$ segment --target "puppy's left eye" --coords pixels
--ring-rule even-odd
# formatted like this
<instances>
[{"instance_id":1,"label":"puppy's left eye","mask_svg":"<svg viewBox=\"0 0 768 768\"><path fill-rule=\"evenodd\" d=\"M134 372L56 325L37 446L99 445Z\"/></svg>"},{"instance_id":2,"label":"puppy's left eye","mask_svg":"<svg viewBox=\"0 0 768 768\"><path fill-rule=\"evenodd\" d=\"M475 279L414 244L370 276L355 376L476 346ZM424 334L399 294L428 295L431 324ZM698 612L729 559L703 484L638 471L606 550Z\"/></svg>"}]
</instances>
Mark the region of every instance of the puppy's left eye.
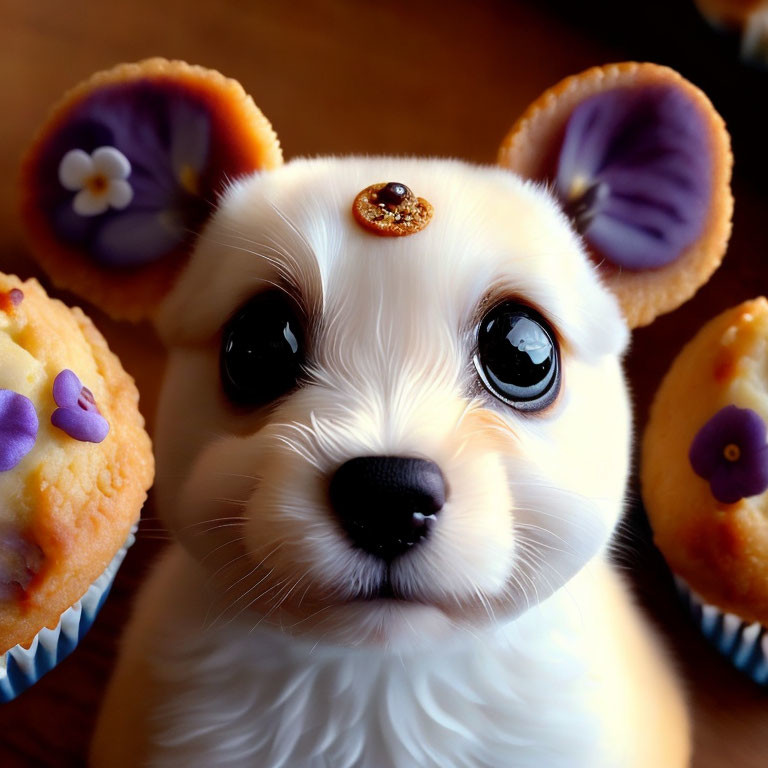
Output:
<instances>
[{"instance_id":1,"label":"puppy's left eye","mask_svg":"<svg viewBox=\"0 0 768 768\"><path fill-rule=\"evenodd\" d=\"M474 361L479 375L486 388L496 397L519 410L531 411L540 410L552 403L556 397L560 387L560 365L559 352L554 333L546 321L536 312L529 307L509 301L500 304L491 309L481 321L478 332L478 346Z\"/></svg>"},{"instance_id":2,"label":"puppy's left eye","mask_svg":"<svg viewBox=\"0 0 768 768\"><path fill-rule=\"evenodd\" d=\"M280 291L268 291L254 297L237 312L223 329L220 357L220 373L223 387L229 399L240 405L263 405L284 394L295 386L301 373L305 357L304 337L297 310L290 298Z\"/></svg>"}]
</instances>

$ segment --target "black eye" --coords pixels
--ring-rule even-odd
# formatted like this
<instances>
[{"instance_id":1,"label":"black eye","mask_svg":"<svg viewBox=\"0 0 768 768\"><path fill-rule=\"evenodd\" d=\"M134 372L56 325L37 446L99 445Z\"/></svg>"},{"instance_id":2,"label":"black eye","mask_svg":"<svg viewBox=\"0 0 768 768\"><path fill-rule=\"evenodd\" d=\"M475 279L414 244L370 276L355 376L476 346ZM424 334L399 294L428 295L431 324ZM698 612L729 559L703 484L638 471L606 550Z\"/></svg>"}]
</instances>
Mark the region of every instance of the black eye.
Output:
<instances>
[{"instance_id":1,"label":"black eye","mask_svg":"<svg viewBox=\"0 0 768 768\"><path fill-rule=\"evenodd\" d=\"M269 291L256 296L240 309L224 327L220 355L220 374L225 393L233 402L243 405L260 405L270 402L294 387L301 373L305 354L304 337L297 310L288 296L279 291Z\"/></svg>"},{"instance_id":2,"label":"black eye","mask_svg":"<svg viewBox=\"0 0 768 768\"><path fill-rule=\"evenodd\" d=\"M515 408L528 411L541 410L554 401L560 386L559 352L554 334L544 319L534 310L515 302L505 302L492 308L481 321L478 333L478 349L474 362L481 379L488 390L495 396Z\"/></svg>"}]
</instances>

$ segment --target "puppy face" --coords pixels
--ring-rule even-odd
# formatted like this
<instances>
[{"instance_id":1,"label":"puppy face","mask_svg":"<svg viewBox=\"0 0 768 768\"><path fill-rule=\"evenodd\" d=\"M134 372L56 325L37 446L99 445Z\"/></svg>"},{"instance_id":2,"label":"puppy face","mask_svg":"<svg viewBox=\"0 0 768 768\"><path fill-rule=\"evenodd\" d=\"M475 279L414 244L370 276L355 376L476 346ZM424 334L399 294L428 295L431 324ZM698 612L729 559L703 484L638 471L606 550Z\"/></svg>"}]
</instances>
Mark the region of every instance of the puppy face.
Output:
<instances>
[{"instance_id":1,"label":"puppy face","mask_svg":"<svg viewBox=\"0 0 768 768\"><path fill-rule=\"evenodd\" d=\"M547 192L505 171L443 160L349 159L296 160L276 171L247 178L230 189L201 237L189 266L161 309L159 328L171 351L157 433L159 505L172 531L211 574L211 620L224 623L238 616L332 643L404 645L430 641L457 628L472 629L519 614L561 587L607 543L620 511L628 461L629 414L619 362L628 334L614 298L602 287L575 234ZM381 238L361 230L351 215L351 202L362 188L387 179L404 183L434 206L434 218L424 231L409 237ZM549 383L531 379L531 393L503 399L493 375L505 367L504 333L488 336L491 325L516 315L544 347ZM222 349L234 339L277 334L293 359L244 376L260 393L253 402L233 394ZM419 492L434 482L424 515L408 506L415 483ZM403 515L422 526L401 535ZM404 495L391 491L411 482Z\"/></svg>"}]
</instances>

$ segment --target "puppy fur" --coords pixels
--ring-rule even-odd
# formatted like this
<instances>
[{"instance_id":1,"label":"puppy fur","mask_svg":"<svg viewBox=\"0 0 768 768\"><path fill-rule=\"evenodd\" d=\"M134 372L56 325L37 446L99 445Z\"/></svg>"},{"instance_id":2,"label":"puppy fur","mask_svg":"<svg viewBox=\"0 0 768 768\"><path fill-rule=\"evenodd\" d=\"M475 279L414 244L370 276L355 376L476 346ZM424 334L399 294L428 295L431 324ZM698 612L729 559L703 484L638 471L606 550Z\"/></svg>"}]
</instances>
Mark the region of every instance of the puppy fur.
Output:
<instances>
[{"instance_id":1,"label":"puppy fur","mask_svg":"<svg viewBox=\"0 0 768 768\"><path fill-rule=\"evenodd\" d=\"M92 757L95 766L257 766L261 768L650 768L681 768L689 762L689 734L684 704L666 659L606 561L607 546L622 511L631 440L631 419L620 363L629 337L616 300L600 280L570 224L546 189L500 169L443 160L371 158L294 160L280 169L233 183L202 234L189 265L159 311L158 330L170 350L156 434L159 512L176 541L155 569L138 600L95 736ZM326 488L333 471L350 458L369 455L423 457L440 465L449 498L429 539L392 565L391 583L410 600L354 600L378 584L383 564L350 544L329 507ZM222 325L255 293L275 287L290 293L302 308L308 341L308 368L301 387L267 407L249 410L228 403L218 377ZM508 297L531 305L549 321L559 340L563 375L560 396L544 412L523 414L495 399L479 382L473 363L478 322L489 305ZM384 180L402 181L434 205L434 219L424 231L410 237L380 238L362 230L351 217L351 201L363 187Z\"/></svg>"}]
</instances>

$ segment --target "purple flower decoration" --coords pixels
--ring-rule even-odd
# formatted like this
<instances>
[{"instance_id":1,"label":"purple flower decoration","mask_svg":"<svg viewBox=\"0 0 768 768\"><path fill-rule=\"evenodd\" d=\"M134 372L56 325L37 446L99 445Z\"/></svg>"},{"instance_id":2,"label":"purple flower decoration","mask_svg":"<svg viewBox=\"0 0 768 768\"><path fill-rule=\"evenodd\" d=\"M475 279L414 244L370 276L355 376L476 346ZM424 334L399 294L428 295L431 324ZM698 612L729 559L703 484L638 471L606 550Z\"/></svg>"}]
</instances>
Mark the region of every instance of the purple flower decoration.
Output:
<instances>
[{"instance_id":1,"label":"purple flower decoration","mask_svg":"<svg viewBox=\"0 0 768 768\"><path fill-rule=\"evenodd\" d=\"M117 268L137 267L161 258L182 246L212 210L222 178L211 165L217 160L211 146L212 121L209 107L194 91L170 82L140 81L102 87L73 108L61 128L43 149L40 182L40 204L57 236L66 244L86 251L99 265Z\"/></svg>"},{"instance_id":2,"label":"purple flower decoration","mask_svg":"<svg viewBox=\"0 0 768 768\"><path fill-rule=\"evenodd\" d=\"M766 441L766 426L763 420L755 411L730 405L717 412L699 431L694 439L689 452L690 463L696 474L710 481L711 492L720 503L734 503L744 498L760 494L768 488L768 445Z\"/></svg>"},{"instance_id":3,"label":"purple flower decoration","mask_svg":"<svg viewBox=\"0 0 768 768\"><path fill-rule=\"evenodd\" d=\"M0 471L7 471L13 469L30 451L34 445L37 436L39 423L35 408L29 398L10 390L0 389Z\"/></svg>"},{"instance_id":4,"label":"purple flower decoration","mask_svg":"<svg viewBox=\"0 0 768 768\"><path fill-rule=\"evenodd\" d=\"M51 423L78 441L98 443L105 439L109 431L109 424L100 413L90 390L83 386L76 374L67 368L57 375L53 385L53 397L58 407L51 416Z\"/></svg>"},{"instance_id":5,"label":"purple flower decoration","mask_svg":"<svg viewBox=\"0 0 768 768\"><path fill-rule=\"evenodd\" d=\"M674 262L701 233L708 210L712 171L707 126L696 105L677 88L656 86L642 89L619 88L595 95L578 106L569 118L559 156L554 189L578 230L601 255L617 266L633 270L655 268Z\"/></svg>"}]
</instances>

